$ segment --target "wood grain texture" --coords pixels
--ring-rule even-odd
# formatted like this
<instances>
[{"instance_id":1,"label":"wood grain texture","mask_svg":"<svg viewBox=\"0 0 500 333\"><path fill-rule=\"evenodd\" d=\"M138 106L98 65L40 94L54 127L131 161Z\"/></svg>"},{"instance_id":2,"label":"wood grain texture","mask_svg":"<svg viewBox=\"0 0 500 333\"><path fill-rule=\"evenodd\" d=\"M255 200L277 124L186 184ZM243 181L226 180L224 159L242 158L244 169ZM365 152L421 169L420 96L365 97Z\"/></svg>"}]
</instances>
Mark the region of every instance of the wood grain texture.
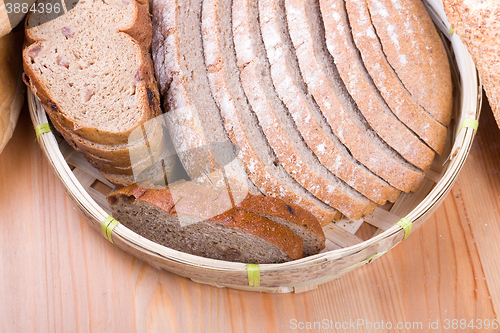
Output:
<instances>
[{"instance_id":1,"label":"wood grain texture","mask_svg":"<svg viewBox=\"0 0 500 333\"><path fill-rule=\"evenodd\" d=\"M370 329L366 325L338 332L427 332L429 323L440 319L440 329L431 332L450 332L455 330L444 330L444 319L493 319L500 310L500 246L497 238L500 233L500 131L496 126L490 109L485 106L479 128L470 156L456 184L441 206L423 226L413 232L410 237L387 254L343 277L305 293L275 295L216 288L199 284L153 267L116 248L91 227L66 195L37 144L27 110L23 110L13 138L0 156L0 282L0 332L102 332L296 332L292 320L304 323L324 320L342 323L356 322L359 318L372 323L422 322L422 329ZM374 230L363 229L357 234L363 239ZM317 327L306 332L328 331ZM460 332L482 331L467 329Z\"/></svg>"}]
</instances>

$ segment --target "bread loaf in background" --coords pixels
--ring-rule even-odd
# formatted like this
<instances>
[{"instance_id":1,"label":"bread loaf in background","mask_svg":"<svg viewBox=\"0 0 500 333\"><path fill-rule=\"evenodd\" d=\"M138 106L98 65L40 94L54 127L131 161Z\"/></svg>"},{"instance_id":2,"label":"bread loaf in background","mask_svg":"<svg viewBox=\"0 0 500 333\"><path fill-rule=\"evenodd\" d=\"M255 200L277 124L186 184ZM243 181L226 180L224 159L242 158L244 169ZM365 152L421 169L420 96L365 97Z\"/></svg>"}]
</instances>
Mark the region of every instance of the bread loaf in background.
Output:
<instances>
[{"instance_id":1,"label":"bread loaf in background","mask_svg":"<svg viewBox=\"0 0 500 333\"><path fill-rule=\"evenodd\" d=\"M8 34L0 38L0 154L11 137L13 133L19 114L24 102L25 86L22 82L22 60L21 56L23 39L23 34L18 32Z\"/></svg>"},{"instance_id":2,"label":"bread loaf in background","mask_svg":"<svg viewBox=\"0 0 500 333\"><path fill-rule=\"evenodd\" d=\"M500 0L444 0L443 2L447 17L452 26L453 30L459 35L470 53L477 67L483 86L499 127L500 127Z\"/></svg>"}]
</instances>

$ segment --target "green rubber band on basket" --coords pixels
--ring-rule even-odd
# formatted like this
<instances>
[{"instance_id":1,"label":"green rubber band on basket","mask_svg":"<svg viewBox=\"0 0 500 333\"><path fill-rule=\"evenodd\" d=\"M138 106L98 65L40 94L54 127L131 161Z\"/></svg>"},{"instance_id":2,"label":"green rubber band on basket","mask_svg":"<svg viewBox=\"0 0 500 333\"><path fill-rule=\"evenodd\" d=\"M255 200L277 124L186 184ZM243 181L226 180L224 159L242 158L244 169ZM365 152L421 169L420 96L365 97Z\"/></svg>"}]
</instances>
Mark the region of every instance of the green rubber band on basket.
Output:
<instances>
[{"instance_id":1,"label":"green rubber band on basket","mask_svg":"<svg viewBox=\"0 0 500 333\"><path fill-rule=\"evenodd\" d=\"M453 36L454 34L454 30L450 25L449 32L450 36Z\"/></svg>"},{"instance_id":2,"label":"green rubber band on basket","mask_svg":"<svg viewBox=\"0 0 500 333\"><path fill-rule=\"evenodd\" d=\"M411 232L413 227L413 223L411 220L404 218L401 219L401 220L396 223L396 225L400 226L404 231L404 236L403 240L404 240L409 236Z\"/></svg>"},{"instance_id":3,"label":"green rubber band on basket","mask_svg":"<svg viewBox=\"0 0 500 333\"><path fill-rule=\"evenodd\" d=\"M36 138L39 143L39 139L41 134L51 132L51 131L50 127L48 123L43 123L45 124L40 124L35 127L36 137Z\"/></svg>"},{"instance_id":4,"label":"green rubber band on basket","mask_svg":"<svg viewBox=\"0 0 500 333\"><path fill-rule=\"evenodd\" d=\"M113 240L112 239L112 232L115 227L119 224L119 221L118 221L111 216L109 216L102 222L101 227L102 233L104 237L112 243L114 244Z\"/></svg>"},{"instance_id":5,"label":"green rubber band on basket","mask_svg":"<svg viewBox=\"0 0 500 333\"><path fill-rule=\"evenodd\" d=\"M479 123L476 119L470 118L465 118L462 122L459 128L458 133L464 128L471 128L475 131L477 131Z\"/></svg>"},{"instance_id":6,"label":"green rubber band on basket","mask_svg":"<svg viewBox=\"0 0 500 333\"><path fill-rule=\"evenodd\" d=\"M249 286L256 287L260 286L260 274L259 265L257 264L247 264L247 270L248 282Z\"/></svg>"}]
</instances>

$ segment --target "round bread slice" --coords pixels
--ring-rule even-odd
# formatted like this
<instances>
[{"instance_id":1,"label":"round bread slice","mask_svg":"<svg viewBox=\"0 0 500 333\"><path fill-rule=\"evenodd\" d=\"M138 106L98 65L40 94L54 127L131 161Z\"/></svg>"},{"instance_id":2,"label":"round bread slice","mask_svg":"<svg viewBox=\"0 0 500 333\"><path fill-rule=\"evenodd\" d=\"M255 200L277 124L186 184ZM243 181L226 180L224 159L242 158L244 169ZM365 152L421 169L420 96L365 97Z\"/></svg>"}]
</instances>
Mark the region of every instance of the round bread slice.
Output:
<instances>
[{"instance_id":1,"label":"round bread slice","mask_svg":"<svg viewBox=\"0 0 500 333\"><path fill-rule=\"evenodd\" d=\"M239 50L238 62L248 78L246 82L250 88L253 82L260 84L255 87L255 93L251 90L247 94L259 100L261 94L256 91L262 89L272 92L276 91L283 103L272 93L265 95L269 100L268 109L273 109L281 113L282 117L288 118L290 113L290 121L297 129L305 142L322 164L330 171L367 198L379 204L384 204L388 199L395 200L400 193L356 161L329 128L311 97L299 88L299 84L291 84L301 80L298 65L294 66L287 52L290 51L284 46L277 51L281 54L273 64L269 65L262 39L260 34L258 20L258 10L255 2L239 1L233 3L234 15L243 18L241 25L234 33L235 44ZM232 44L227 45L226 39L233 39L225 33L224 23L229 19L223 17L226 12L222 9L217 16L219 24L215 22L206 24L207 28L216 31L220 31L221 36L211 44L219 46L214 49L222 55L231 52ZM229 82L231 77L239 75L239 70L232 65L231 57L226 56L225 66L216 66L208 73L220 71L228 71ZM214 57L209 63L219 63L218 57ZM246 70L247 64L252 64L254 71ZM226 83L231 87L240 84ZM206 15L213 20L213 15ZM225 8L223 4L217 7ZM211 53L205 52L205 57ZM273 85L272 75L275 79Z\"/></svg>"},{"instance_id":2,"label":"round bread slice","mask_svg":"<svg viewBox=\"0 0 500 333\"><path fill-rule=\"evenodd\" d=\"M266 144L255 147L249 146L249 138L244 135L245 124L239 123L233 114L222 114L218 108L212 96L207 76L207 70L203 56L202 39L200 27L202 1L194 3L174 0L155 0L153 8L153 18L156 28L153 37L153 55L162 93L165 97L166 119L177 152L204 147L210 147L210 143L234 143L239 147L238 158L245 169L235 172L250 178L263 193L281 198L287 202L305 206L325 224L338 220L341 216L339 212L315 198L295 182L283 169L269 151ZM199 156L179 155L188 174L194 179L202 175L206 166L201 165ZM238 179L238 175L229 174L233 178Z\"/></svg>"},{"instance_id":3,"label":"round bread slice","mask_svg":"<svg viewBox=\"0 0 500 333\"><path fill-rule=\"evenodd\" d=\"M361 218L364 214L369 214L376 208L374 204L337 178L321 165L306 146L298 132L294 127L293 120L289 118L274 92L271 82L267 87L264 82L270 82L264 68L260 68L255 55L240 71L241 84L238 80L238 70L236 58L240 55L241 47L237 49L235 56L231 41L231 26L223 23L229 23L231 10L229 4L223 4L216 1L204 1L203 6L202 33L204 40L204 52L208 69L212 90L221 110L230 107L240 122L245 123L245 127L241 129L251 141L260 135L262 138L261 142L267 142L286 171L301 185L316 197L345 215L357 219ZM242 35L238 35L234 40L235 44L247 44ZM254 55L253 50L245 48L245 60L249 59L248 54ZM225 99L235 101L234 103L226 103ZM229 93L225 95L220 93L221 90ZM218 81L215 76L223 76ZM248 103L244 95L248 96ZM217 31L223 31L220 35ZM226 45L222 46L223 40ZM257 146L254 141L253 146Z\"/></svg>"}]
</instances>

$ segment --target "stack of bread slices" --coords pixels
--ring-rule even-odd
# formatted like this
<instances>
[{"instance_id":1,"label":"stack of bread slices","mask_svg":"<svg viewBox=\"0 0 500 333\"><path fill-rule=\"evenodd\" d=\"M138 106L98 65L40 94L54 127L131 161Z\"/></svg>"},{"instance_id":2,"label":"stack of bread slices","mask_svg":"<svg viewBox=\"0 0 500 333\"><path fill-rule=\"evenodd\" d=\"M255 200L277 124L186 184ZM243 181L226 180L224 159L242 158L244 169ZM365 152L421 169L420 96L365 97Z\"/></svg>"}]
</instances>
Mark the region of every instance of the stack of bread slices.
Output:
<instances>
[{"instance_id":1,"label":"stack of bread slices","mask_svg":"<svg viewBox=\"0 0 500 333\"><path fill-rule=\"evenodd\" d=\"M371 214L376 206L395 201L401 192L416 192L435 156L443 152L452 110L452 83L447 55L439 35L420 0L153 0L153 21L151 26L146 0L80 0L72 11L45 24L43 14L28 17L27 46L24 52L26 79L43 104L57 130L114 184L131 186L113 191L108 198L114 217L135 231L152 240L181 251L218 259L258 263L283 262L319 252L324 247L325 237L320 227L339 220L343 216L357 220ZM147 122L160 114L158 90L152 64L164 101L164 119L174 147L191 181L181 181L163 188L150 183L133 184L131 154L147 143L149 154L143 158L162 161L166 150L162 127ZM139 127L143 135L131 141L130 134ZM148 55L152 34L152 63Z\"/></svg>"},{"instance_id":2,"label":"stack of bread slices","mask_svg":"<svg viewBox=\"0 0 500 333\"><path fill-rule=\"evenodd\" d=\"M150 120L161 114L160 100L149 51L151 43L151 24L148 1L120 1L107 2L89 1L80 1L74 9L59 17L46 13L36 13L29 15L26 24L27 47L23 50L25 81L40 99L55 128L78 151L111 182L120 185L128 185L134 182L133 168L165 153L166 148L162 128L158 123Z\"/></svg>"}]
</instances>

